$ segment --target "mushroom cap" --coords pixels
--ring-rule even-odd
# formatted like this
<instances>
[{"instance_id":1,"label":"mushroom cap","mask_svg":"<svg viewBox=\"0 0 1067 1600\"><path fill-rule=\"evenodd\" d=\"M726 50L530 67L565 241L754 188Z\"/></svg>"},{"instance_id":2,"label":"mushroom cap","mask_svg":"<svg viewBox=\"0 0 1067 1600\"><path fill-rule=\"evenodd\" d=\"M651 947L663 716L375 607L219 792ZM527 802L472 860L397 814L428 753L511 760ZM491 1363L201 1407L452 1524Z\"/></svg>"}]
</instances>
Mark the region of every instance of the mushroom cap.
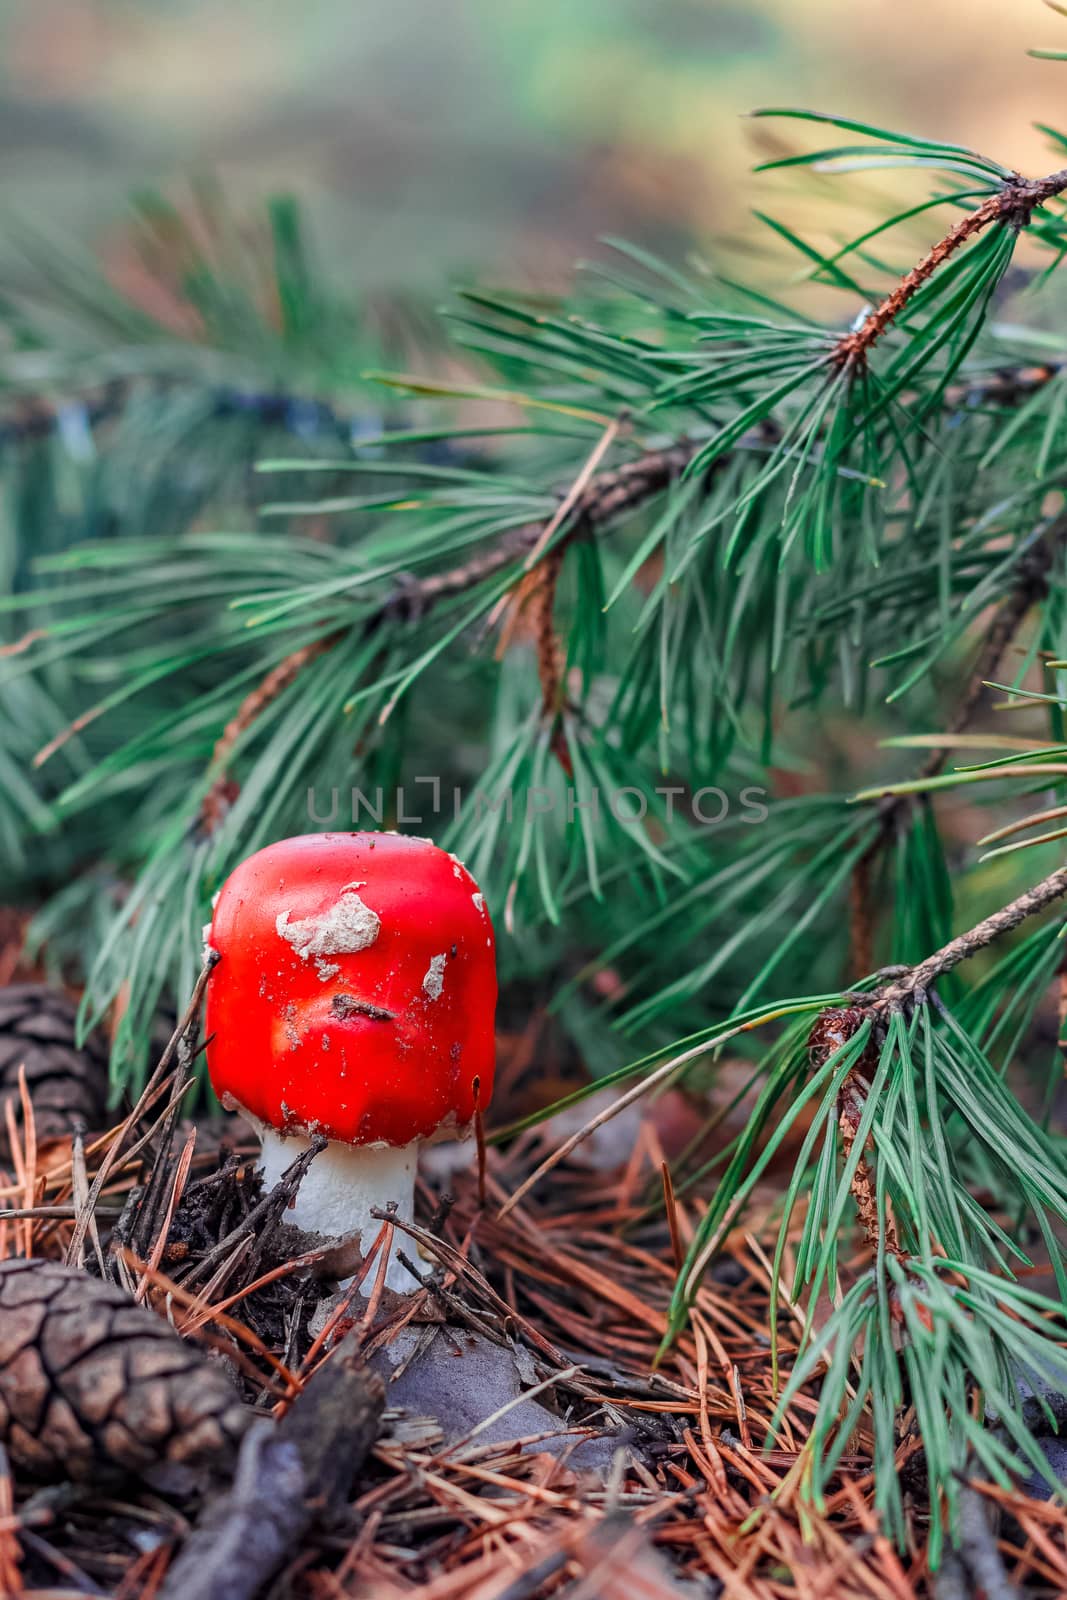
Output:
<instances>
[{"instance_id":1,"label":"mushroom cap","mask_svg":"<svg viewBox=\"0 0 1067 1600\"><path fill-rule=\"evenodd\" d=\"M217 898L208 942L221 956L209 979L206 1010L207 1058L211 1081L220 1098L281 1131L317 1133L346 1143L400 1145L464 1129L491 1098L495 1060L494 1019L497 990L493 928L478 886L458 860L425 839L389 833L316 833L280 841L244 860L227 879Z\"/></svg>"}]
</instances>

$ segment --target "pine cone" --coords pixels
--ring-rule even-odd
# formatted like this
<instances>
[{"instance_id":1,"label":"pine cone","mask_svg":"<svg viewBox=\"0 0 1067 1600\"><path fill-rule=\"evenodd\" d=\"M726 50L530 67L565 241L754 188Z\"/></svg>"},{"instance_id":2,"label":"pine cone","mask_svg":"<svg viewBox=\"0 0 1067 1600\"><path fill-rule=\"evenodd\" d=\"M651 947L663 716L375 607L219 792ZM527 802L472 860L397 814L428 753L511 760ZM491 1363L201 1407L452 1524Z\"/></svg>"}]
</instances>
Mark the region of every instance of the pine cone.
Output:
<instances>
[{"instance_id":1,"label":"pine cone","mask_svg":"<svg viewBox=\"0 0 1067 1600\"><path fill-rule=\"evenodd\" d=\"M148 1309L134 1303L124 1290L73 1268L43 1260L12 1259L0 1263L0 1437L14 1465L39 1478L84 1479L106 1467L138 1473L161 1461L195 1464L230 1456L249 1418L225 1373Z\"/></svg>"},{"instance_id":2,"label":"pine cone","mask_svg":"<svg viewBox=\"0 0 1067 1600\"><path fill-rule=\"evenodd\" d=\"M96 1035L81 1050L75 1046L75 1007L65 995L45 985L27 983L0 989L0 1160L10 1159L3 1102L13 1097L17 1124L21 1126L22 1114L18 1083L20 1065L25 1067L38 1141L70 1133L76 1120L82 1120L90 1128L101 1128L106 1118L108 1080L107 1045Z\"/></svg>"}]
</instances>

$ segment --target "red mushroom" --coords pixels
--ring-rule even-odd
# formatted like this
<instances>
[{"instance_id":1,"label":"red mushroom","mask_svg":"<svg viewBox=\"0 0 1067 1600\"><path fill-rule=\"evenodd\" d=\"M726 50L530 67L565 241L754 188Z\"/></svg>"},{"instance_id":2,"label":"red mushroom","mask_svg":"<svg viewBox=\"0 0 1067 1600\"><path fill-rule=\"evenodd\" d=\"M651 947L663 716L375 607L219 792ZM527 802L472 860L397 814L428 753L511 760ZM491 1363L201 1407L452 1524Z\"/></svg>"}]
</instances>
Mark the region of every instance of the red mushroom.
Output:
<instances>
[{"instance_id":1,"label":"red mushroom","mask_svg":"<svg viewBox=\"0 0 1067 1600\"><path fill-rule=\"evenodd\" d=\"M218 894L207 942L221 957L210 978L207 1002L207 1059L212 1083L223 1104L244 1111L261 1133L264 1180L271 1184L317 1133L330 1141L309 1167L295 1202L291 1220L306 1230L368 1248L382 1225L370 1212L394 1203L398 1217L411 1221L418 1142L460 1135L491 1096L494 1070L494 1016L497 988L492 925L476 882L455 858L424 839L388 833L322 833L281 840L238 865ZM390 1261L388 1283L408 1291L413 1284L400 1266Z\"/></svg>"}]
</instances>

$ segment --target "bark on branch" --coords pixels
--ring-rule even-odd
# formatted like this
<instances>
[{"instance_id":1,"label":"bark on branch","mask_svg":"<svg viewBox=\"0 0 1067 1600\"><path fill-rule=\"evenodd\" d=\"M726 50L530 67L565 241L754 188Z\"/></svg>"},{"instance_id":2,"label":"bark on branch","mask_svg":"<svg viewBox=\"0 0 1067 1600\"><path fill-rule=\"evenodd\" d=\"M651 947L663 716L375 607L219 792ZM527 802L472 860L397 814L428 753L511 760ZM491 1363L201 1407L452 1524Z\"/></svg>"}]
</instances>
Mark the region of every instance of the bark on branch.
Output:
<instances>
[{"instance_id":1,"label":"bark on branch","mask_svg":"<svg viewBox=\"0 0 1067 1600\"><path fill-rule=\"evenodd\" d=\"M957 221L949 231L897 284L885 298L860 324L841 339L835 348L833 359L841 367L861 365L874 347L896 321L917 292L954 253L995 221L1018 232L1027 226L1038 207L1067 188L1067 168L1042 179L1028 180L1017 175L975 209Z\"/></svg>"},{"instance_id":2,"label":"bark on branch","mask_svg":"<svg viewBox=\"0 0 1067 1600\"><path fill-rule=\"evenodd\" d=\"M937 979L1067 893L1067 868L1058 870L964 933L956 937L881 992L876 1001L879 1010L888 1011L913 1000L920 1000Z\"/></svg>"}]
</instances>

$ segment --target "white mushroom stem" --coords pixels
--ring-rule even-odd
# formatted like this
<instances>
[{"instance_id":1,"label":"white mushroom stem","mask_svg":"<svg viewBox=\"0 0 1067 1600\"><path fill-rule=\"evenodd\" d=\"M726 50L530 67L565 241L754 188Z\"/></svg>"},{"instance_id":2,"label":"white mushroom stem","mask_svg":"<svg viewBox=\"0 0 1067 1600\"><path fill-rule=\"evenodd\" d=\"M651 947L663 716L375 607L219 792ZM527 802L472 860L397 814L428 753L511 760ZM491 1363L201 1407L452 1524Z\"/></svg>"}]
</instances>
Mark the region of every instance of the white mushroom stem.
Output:
<instances>
[{"instance_id":1,"label":"white mushroom stem","mask_svg":"<svg viewBox=\"0 0 1067 1600\"><path fill-rule=\"evenodd\" d=\"M349 1145L335 1139L315 1156L302 1180L293 1203L283 1219L305 1231L352 1242L364 1256L372 1246L383 1224L371 1211L395 1205L398 1220L413 1222L418 1142L402 1147ZM261 1170L265 1187L269 1190L298 1156L308 1149L311 1141L301 1133L284 1136L270 1126L256 1123L262 1142ZM386 1285L400 1293L411 1293L418 1285L396 1257L399 1248L412 1257L414 1247L409 1236L395 1231L386 1276ZM377 1261L365 1286L368 1293L377 1271Z\"/></svg>"}]
</instances>

